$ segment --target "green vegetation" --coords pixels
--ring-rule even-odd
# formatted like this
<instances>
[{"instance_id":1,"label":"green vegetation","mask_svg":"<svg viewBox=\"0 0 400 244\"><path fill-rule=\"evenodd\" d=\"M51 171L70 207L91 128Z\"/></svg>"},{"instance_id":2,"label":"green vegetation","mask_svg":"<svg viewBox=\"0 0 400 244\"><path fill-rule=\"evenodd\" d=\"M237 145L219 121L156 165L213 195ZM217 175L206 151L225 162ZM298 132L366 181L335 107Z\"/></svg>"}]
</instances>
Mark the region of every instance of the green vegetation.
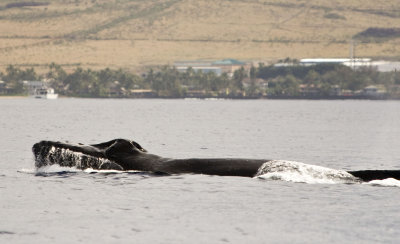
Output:
<instances>
[{"instance_id":1,"label":"green vegetation","mask_svg":"<svg viewBox=\"0 0 400 244\"><path fill-rule=\"evenodd\" d=\"M0 73L1 78L3 81L0 85L0 94L14 95L27 93L23 81L45 80L47 85L55 89L60 95L78 97L146 97L173 98L194 97L203 98L208 97L231 98L308 98L312 99L329 98L372 98L366 96L364 89L369 86L376 86L376 93L374 98L387 98L400 99L400 72L380 72L371 67L367 67L355 69L339 64L322 64L310 66L299 65L293 60L289 60L292 64L288 66L265 66L261 64L257 67L252 67L248 70L241 68L236 70L231 77L226 73L218 75L213 72L205 73L188 68L185 72L180 72L173 67L166 66L156 69L149 69L146 73L139 75L119 69L113 70L108 68L96 71L79 67L69 74L59 65L52 63L47 73L41 76L37 75L33 68L21 69L9 65L4 74Z\"/></svg>"},{"instance_id":2,"label":"green vegetation","mask_svg":"<svg viewBox=\"0 0 400 244\"><path fill-rule=\"evenodd\" d=\"M355 35L354 38L363 40L364 41L375 41L391 39L396 38L400 38L400 28L369 28Z\"/></svg>"},{"instance_id":3,"label":"green vegetation","mask_svg":"<svg viewBox=\"0 0 400 244\"><path fill-rule=\"evenodd\" d=\"M273 96L286 96L299 97L303 96L312 97L326 97L339 95L344 91L348 91L349 94L355 94L364 88L371 85L379 85L384 87L386 91L391 91L394 85L399 85L400 73L396 72L378 72L376 69L369 67L354 69L343 65L335 64L320 64L311 66L303 66L299 65L279 67L271 66L259 68L257 76L269 80L269 89L268 93Z\"/></svg>"},{"instance_id":4,"label":"green vegetation","mask_svg":"<svg viewBox=\"0 0 400 244\"><path fill-rule=\"evenodd\" d=\"M333 19L340 19L344 20L347 19L343 16L335 13L328 13L324 15L324 18Z\"/></svg>"},{"instance_id":5,"label":"green vegetation","mask_svg":"<svg viewBox=\"0 0 400 244\"><path fill-rule=\"evenodd\" d=\"M7 67L6 72L5 74L0 73L1 78L4 82L3 87L4 85L4 91L0 93L0 94L15 95L20 95L25 93L25 92L22 81L27 80L37 80L37 75L33 68L29 68L25 70L21 70L11 65Z\"/></svg>"},{"instance_id":6,"label":"green vegetation","mask_svg":"<svg viewBox=\"0 0 400 244\"><path fill-rule=\"evenodd\" d=\"M20 2L10 3L6 4L4 8L18 8L27 7L40 6L44 6L49 5L49 2L42 2L26 1L27 2L22 1L24 2Z\"/></svg>"}]
</instances>

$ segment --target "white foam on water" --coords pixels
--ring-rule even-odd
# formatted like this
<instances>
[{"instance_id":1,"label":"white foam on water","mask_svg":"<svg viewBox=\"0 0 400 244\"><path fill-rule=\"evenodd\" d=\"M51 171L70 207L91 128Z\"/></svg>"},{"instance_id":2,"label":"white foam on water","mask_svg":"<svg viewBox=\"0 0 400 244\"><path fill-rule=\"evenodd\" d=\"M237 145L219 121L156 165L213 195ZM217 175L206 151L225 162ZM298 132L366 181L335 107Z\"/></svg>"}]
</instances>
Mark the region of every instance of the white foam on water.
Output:
<instances>
[{"instance_id":1,"label":"white foam on water","mask_svg":"<svg viewBox=\"0 0 400 244\"><path fill-rule=\"evenodd\" d=\"M102 170L90 168L87 168L83 170L75 167L67 167L61 166L57 164L52 164L54 165L48 165L35 169L23 169L19 170L19 172L24 173L34 173L32 174L39 173L52 173L69 172L73 173L78 172L82 172L90 174L91 173L103 173L107 174L114 173L112 174L129 173L140 173L144 171L130 170L126 171L114 170Z\"/></svg>"},{"instance_id":2,"label":"white foam on water","mask_svg":"<svg viewBox=\"0 0 400 244\"><path fill-rule=\"evenodd\" d=\"M51 165L49 165L43 166L39 168L23 168L19 170L16 172L29 174L46 173L44 174L49 173L70 172L75 172L82 171L74 167L65 167L55 164Z\"/></svg>"},{"instance_id":3,"label":"white foam on water","mask_svg":"<svg viewBox=\"0 0 400 244\"><path fill-rule=\"evenodd\" d=\"M90 168L86 168L88 169L84 169L83 172L88 173L107 173L105 174L112 173L116 173L114 174L121 173L140 173L145 171L129 170L123 170L125 171L119 170L106 170L102 169L102 170Z\"/></svg>"},{"instance_id":4,"label":"white foam on water","mask_svg":"<svg viewBox=\"0 0 400 244\"><path fill-rule=\"evenodd\" d=\"M19 170L17 170L17 172L29 174L35 174L39 173L39 174L43 173L45 174L50 173L71 172L77 172L82 171L74 167L65 167L55 164L51 165L48 165L37 168L23 168Z\"/></svg>"},{"instance_id":5,"label":"white foam on water","mask_svg":"<svg viewBox=\"0 0 400 244\"><path fill-rule=\"evenodd\" d=\"M75 167L67 167L61 166L57 164L52 164L54 165L49 165L43 166L39 168L36 169L35 173L50 173L67 172L79 172L83 170L78 169Z\"/></svg>"},{"instance_id":6,"label":"white foam on water","mask_svg":"<svg viewBox=\"0 0 400 244\"><path fill-rule=\"evenodd\" d=\"M72 173L81 172L89 174L95 173L104 174L117 174L136 173L141 173L144 171L130 170L126 171L112 170L100 170L91 168L87 168L83 170L79 169L75 167L67 167L61 166L57 164L52 164L54 165L49 165L43 166L39 168L23 168L17 171L17 172L29 174L43 174L64 173Z\"/></svg>"},{"instance_id":7,"label":"white foam on water","mask_svg":"<svg viewBox=\"0 0 400 244\"><path fill-rule=\"evenodd\" d=\"M22 173L32 174L36 173L36 168L23 168L19 170L17 170L17 172Z\"/></svg>"},{"instance_id":8,"label":"white foam on water","mask_svg":"<svg viewBox=\"0 0 400 244\"><path fill-rule=\"evenodd\" d=\"M257 178L273 180L281 180L285 181L306 183L313 184L326 184L349 183L354 183L358 182L357 178L345 171L341 170L337 170L320 166L314 165L305 164L300 162L293 161L279 160L273 160L265 163L261 166L257 173L255 177Z\"/></svg>"},{"instance_id":9,"label":"white foam on water","mask_svg":"<svg viewBox=\"0 0 400 244\"><path fill-rule=\"evenodd\" d=\"M91 168L87 168L81 171L84 171L82 172L89 173L97 173L101 172L106 173L118 173L123 171L113 170L98 170Z\"/></svg>"},{"instance_id":10,"label":"white foam on water","mask_svg":"<svg viewBox=\"0 0 400 244\"><path fill-rule=\"evenodd\" d=\"M397 180L393 178L386 178L388 179L378 180L373 180L369 182L368 182L362 184L366 184L376 186L394 187L400 187L400 180Z\"/></svg>"}]
</instances>

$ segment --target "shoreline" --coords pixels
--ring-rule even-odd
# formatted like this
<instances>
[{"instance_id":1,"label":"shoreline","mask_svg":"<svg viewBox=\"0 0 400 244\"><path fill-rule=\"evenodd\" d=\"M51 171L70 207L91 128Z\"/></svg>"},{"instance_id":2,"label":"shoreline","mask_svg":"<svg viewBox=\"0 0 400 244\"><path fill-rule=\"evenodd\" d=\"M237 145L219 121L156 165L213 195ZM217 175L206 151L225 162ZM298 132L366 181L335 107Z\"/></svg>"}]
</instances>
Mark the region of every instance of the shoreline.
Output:
<instances>
[{"instance_id":1,"label":"shoreline","mask_svg":"<svg viewBox=\"0 0 400 244\"><path fill-rule=\"evenodd\" d=\"M142 99L140 100L146 99L151 100L156 99L171 100L175 99L188 100L364 100L387 101L399 101L400 98L385 98L363 97L350 97L346 96L326 97L286 97L282 96L270 97L80 97L66 96L62 96L57 99L75 99L79 98L86 99L133 99L131 100L138 99ZM19 95L13 96L9 95L5 96L0 95L0 99L29 99L32 97ZM41 99L35 98L35 100L48 100L46 99Z\"/></svg>"},{"instance_id":2,"label":"shoreline","mask_svg":"<svg viewBox=\"0 0 400 244\"><path fill-rule=\"evenodd\" d=\"M29 96L15 95L17 96L4 95L6 96L0 95L0 99L9 99L18 98L22 98L26 99L24 98L29 98Z\"/></svg>"}]
</instances>

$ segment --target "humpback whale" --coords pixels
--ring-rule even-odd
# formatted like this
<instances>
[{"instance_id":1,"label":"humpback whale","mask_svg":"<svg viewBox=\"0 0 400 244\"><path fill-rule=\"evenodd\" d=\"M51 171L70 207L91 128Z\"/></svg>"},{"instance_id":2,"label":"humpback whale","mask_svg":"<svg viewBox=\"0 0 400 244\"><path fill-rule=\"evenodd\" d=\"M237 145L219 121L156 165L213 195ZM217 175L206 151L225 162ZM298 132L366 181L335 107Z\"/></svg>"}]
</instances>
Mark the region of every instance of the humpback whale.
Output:
<instances>
[{"instance_id":1,"label":"humpback whale","mask_svg":"<svg viewBox=\"0 0 400 244\"><path fill-rule=\"evenodd\" d=\"M32 149L35 160L35 165L38 169L43 166L56 164L67 167L75 167L79 169L91 168L100 170L105 169L119 170L124 171L133 170L169 174L178 174L187 173L226 176L234 176L253 177L257 175L261 169L265 168L266 163L270 164L269 168L277 168L274 165L275 160L264 159L224 158L196 158L178 159L166 158L153 154L149 153L135 141L123 139L115 139L110 141L102 143L89 145L49 141L41 141L33 145ZM364 181L379 180L389 178L394 178L400 181L400 170L360 170L356 171L346 171L349 175L360 181Z\"/></svg>"}]
</instances>

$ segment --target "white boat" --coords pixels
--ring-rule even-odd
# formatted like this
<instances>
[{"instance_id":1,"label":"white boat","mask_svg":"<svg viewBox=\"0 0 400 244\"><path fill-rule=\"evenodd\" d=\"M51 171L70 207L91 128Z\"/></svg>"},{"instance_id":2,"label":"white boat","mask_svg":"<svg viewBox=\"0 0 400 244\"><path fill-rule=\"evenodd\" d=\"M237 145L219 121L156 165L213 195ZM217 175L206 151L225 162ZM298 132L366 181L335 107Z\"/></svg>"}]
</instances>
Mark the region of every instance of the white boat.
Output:
<instances>
[{"instance_id":1,"label":"white boat","mask_svg":"<svg viewBox=\"0 0 400 244\"><path fill-rule=\"evenodd\" d=\"M58 98L58 94L54 93L54 89L53 88L49 88L43 87L42 88L38 88L34 90L33 94L31 96L35 98L44 99L56 99Z\"/></svg>"}]
</instances>

